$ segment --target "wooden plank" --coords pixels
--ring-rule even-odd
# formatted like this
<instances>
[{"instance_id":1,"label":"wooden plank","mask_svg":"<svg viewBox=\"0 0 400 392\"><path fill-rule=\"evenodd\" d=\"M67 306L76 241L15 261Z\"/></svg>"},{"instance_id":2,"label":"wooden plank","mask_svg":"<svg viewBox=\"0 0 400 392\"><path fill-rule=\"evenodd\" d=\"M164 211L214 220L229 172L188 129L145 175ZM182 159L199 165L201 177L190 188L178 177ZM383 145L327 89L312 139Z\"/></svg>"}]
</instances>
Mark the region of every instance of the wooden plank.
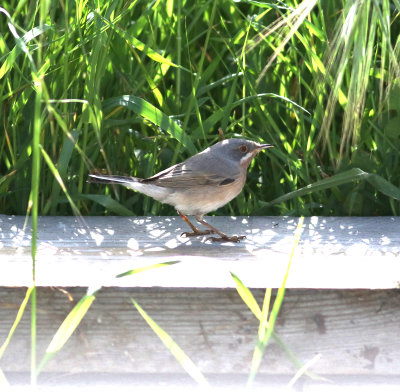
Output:
<instances>
[{"instance_id":1,"label":"wooden plank","mask_svg":"<svg viewBox=\"0 0 400 392\"><path fill-rule=\"evenodd\" d=\"M57 373L66 373L64 380L80 374L134 374L183 375L184 371L133 307L130 299L134 298L157 323L174 339L204 374L234 375L246 377L249 373L253 351L257 339L258 323L234 289L225 289L104 288L98 294L91 308L70 340L44 370L45 378ZM304 363L319 357L310 368L313 372L328 377L361 376L365 377L400 376L400 343L399 337L400 314L400 302L397 290L293 290L287 291L283 307L277 321L276 331L289 349ZM39 361L57 329L73 306L65 294L55 289L41 288L38 292L38 355ZM30 368L30 317L27 311L0 362L0 368L5 372L28 372ZM297 370L282 348L273 339L266 351L260 370L260 375L293 377ZM25 292L23 288L1 288L0 293L0 342L4 341L13 322ZM77 302L86 292L83 288L73 288L68 290ZM263 301L264 290L254 289L254 294L259 303Z\"/></svg>"},{"instance_id":2,"label":"wooden plank","mask_svg":"<svg viewBox=\"0 0 400 392\"><path fill-rule=\"evenodd\" d=\"M37 257L37 285L42 286L90 286L94 285L132 287L235 287L230 272L237 274L248 287L279 287L286 271L298 218L282 217L209 217L208 221L213 225L230 234L244 234L248 237L239 244L206 242L206 237L194 238L180 237L181 231L188 229L179 217L85 217L84 223L73 217L40 217L39 222L39 245ZM297 248L287 284L291 288L399 288L400 276L400 217L312 217L305 219L302 236ZM31 284L31 274L32 266L30 246L31 233L29 227L24 229L24 217L1 215L0 220L0 286L27 286ZM136 268L168 261L180 261L175 265L123 278L115 278L117 274Z\"/></svg>"}]
</instances>

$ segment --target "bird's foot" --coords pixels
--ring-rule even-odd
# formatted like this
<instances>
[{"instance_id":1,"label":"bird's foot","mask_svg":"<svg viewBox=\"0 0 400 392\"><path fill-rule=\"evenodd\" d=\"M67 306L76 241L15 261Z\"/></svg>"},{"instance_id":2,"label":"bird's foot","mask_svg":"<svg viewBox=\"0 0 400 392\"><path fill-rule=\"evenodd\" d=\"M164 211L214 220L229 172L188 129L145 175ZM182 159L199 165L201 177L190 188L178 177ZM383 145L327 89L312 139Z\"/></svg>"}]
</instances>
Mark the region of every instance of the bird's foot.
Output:
<instances>
[{"instance_id":1,"label":"bird's foot","mask_svg":"<svg viewBox=\"0 0 400 392\"><path fill-rule=\"evenodd\" d=\"M202 236L205 235L212 234L215 232L211 230L203 230L205 231L195 230L197 231L189 232L184 232L180 235L186 237Z\"/></svg>"},{"instance_id":2,"label":"bird's foot","mask_svg":"<svg viewBox=\"0 0 400 392\"><path fill-rule=\"evenodd\" d=\"M223 236L219 237L208 237L207 240L210 240L214 242L232 242L237 243L246 238L246 236L231 236L233 237L226 236Z\"/></svg>"}]
</instances>

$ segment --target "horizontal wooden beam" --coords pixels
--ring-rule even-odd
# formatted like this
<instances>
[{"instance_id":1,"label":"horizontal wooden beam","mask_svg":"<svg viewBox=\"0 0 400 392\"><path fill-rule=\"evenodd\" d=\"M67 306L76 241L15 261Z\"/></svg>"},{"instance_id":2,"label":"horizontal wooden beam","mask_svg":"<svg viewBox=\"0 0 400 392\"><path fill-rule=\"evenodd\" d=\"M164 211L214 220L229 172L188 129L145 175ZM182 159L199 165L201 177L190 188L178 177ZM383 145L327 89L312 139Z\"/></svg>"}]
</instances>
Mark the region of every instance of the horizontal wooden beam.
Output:
<instances>
[{"instance_id":1,"label":"horizontal wooden beam","mask_svg":"<svg viewBox=\"0 0 400 392\"><path fill-rule=\"evenodd\" d=\"M36 262L36 283L40 286L59 286L182 287L215 288L236 287L230 273L235 273L249 288L281 287L294 243L294 235L299 219L290 217L209 217L206 221L229 234L247 235L240 243L216 243L207 240L207 236L186 238L180 234L188 229L180 217L86 217L82 219L71 217L39 217L39 238ZM296 248L286 287L291 288L353 288L386 289L399 287L400 277L400 217L305 217L300 241ZM0 286L30 286L32 281L31 232L29 224L24 228L25 217L0 215ZM165 262L179 262L166 267L159 268L120 278L116 276L127 271Z\"/></svg>"},{"instance_id":2,"label":"horizontal wooden beam","mask_svg":"<svg viewBox=\"0 0 400 392\"><path fill-rule=\"evenodd\" d=\"M184 370L139 314L130 300L134 298L153 320L169 334L204 374L234 375L246 378L250 371L253 352L257 342L258 322L234 289L227 289L103 288L98 293L90 309L68 342L44 368L43 380L52 378L52 373L66 373L57 381L62 382L79 374L85 379L84 374L154 374L156 382L166 375L185 374ZM275 330L284 346L273 338L266 349L259 375L294 377L298 369L285 350L289 350L303 365L308 364L310 371L328 378L348 376L372 377L400 375L400 343L398 331L400 323L398 290L287 290L282 308L278 317ZM37 354L40 361L58 328L76 303L87 291L82 288L67 289L68 293L55 289L41 287L38 291L37 335ZM28 372L30 368L30 314L26 311L0 363L3 372ZM0 337L5 338L14 321L26 290L22 288L0 288ZM252 289L253 294L261 306L264 296L264 290Z\"/></svg>"}]
</instances>

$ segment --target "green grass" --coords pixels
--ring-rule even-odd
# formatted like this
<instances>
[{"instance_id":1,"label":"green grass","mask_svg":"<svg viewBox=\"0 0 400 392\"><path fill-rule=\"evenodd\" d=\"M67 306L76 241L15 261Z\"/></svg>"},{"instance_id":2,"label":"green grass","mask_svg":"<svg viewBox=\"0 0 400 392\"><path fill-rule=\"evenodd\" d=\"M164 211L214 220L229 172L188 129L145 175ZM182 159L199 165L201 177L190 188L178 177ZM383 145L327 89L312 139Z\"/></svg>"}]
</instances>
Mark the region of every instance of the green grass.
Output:
<instances>
[{"instance_id":1,"label":"green grass","mask_svg":"<svg viewBox=\"0 0 400 392\"><path fill-rule=\"evenodd\" d=\"M252 167L243 193L217 214L318 215L398 215L400 104L397 1L285 2L273 7L250 1L146 2L41 2L42 8L37 8L30 2L7 0L1 4L12 16L0 15L0 133L0 214L26 214L31 199L34 213L45 215L71 215L78 210L83 214L174 214L174 209L122 188L111 188L86 183L88 171L94 168L146 177L218 141L218 127L222 128L227 137L241 136L274 144L276 148L258 156ZM324 189L312 188L308 194L284 197L294 191L344 172L350 173L346 181ZM385 192L381 187L351 174L356 167L391 183L394 192Z\"/></svg>"}]
</instances>

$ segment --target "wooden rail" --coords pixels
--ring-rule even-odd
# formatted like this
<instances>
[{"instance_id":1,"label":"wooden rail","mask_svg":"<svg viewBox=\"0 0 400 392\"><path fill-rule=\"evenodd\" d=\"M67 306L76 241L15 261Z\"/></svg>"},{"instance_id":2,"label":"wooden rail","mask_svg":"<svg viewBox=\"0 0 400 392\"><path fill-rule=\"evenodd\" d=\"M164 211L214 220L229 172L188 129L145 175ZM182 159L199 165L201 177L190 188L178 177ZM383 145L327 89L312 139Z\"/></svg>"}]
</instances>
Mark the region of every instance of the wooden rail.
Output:
<instances>
[{"instance_id":1,"label":"wooden rail","mask_svg":"<svg viewBox=\"0 0 400 392\"><path fill-rule=\"evenodd\" d=\"M234 272L250 288L280 287L294 242L294 234L299 218L281 217L209 217L210 223L224 231L234 234L244 234L248 237L238 244L209 242L205 237L186 238L179 235L188 227L179 217L86 217L83 222L72 217L41 217L39 221L39 236L37 260L37 286L63 286L68 287L97 285L127 287L211 287L218 288L235 286L229 272ZM400 218L395 217L347 218L310 217L305 219L302 236L295 252L295 256L286 287L291 288L351 288L380 289L398 288L400 280ZM31 234L29 226L24 229L24 217L0 216L0 286L29 286L31 282ZM169 261L180 261L175 265L130 277L114 278L119 274L131 269Z\"/></svg>"}]
</instances>

